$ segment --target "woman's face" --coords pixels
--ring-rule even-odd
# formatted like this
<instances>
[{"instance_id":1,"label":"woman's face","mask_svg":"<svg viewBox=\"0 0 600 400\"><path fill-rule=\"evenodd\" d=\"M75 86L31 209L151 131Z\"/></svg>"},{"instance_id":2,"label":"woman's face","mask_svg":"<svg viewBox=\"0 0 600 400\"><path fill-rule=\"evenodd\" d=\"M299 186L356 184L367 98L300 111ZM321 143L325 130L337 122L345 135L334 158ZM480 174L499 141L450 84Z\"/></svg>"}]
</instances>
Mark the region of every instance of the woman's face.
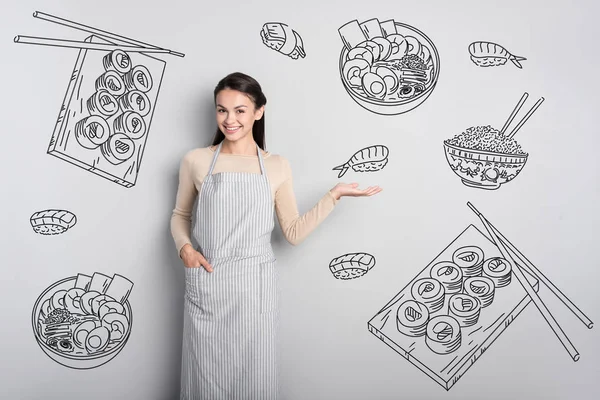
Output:
<instances>
[{"instance_id":1,"label":"woman's face","mask_svg":"<svg viewBox=\"0 0 600 400\"><path fill-rule=\"evenodd\" d=\"M235 141L242 139L248 135L252 136L252 128L254 121L261 118L264 110L264 106L257 110L252 100L245 94L241 92L229 89L224 89L217 94L216 101L216 119L220 129L228 140Z\"/></svg>"}]
</instances>

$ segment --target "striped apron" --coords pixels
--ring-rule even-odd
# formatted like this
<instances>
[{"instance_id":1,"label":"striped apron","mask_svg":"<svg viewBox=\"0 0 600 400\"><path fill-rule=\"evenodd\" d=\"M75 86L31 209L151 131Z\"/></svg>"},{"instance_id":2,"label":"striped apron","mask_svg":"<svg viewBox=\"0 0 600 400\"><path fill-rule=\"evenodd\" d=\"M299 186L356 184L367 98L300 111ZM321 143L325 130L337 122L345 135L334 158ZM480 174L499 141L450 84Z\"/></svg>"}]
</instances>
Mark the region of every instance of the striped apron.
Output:
<instances>
[{"instance_id":1,"label":"striped apron","mask_svg":"<svg viewBox=\"0 0 600 400\"><path fill-rule=\"evenodd\" d=\"M275 269L275 258L271 245L271 234L274 227L274 205L261 151L257 145L261 174L229 172L212 174L222 143L216 150L209 169L200 190L193 234L199 245L199 250L213 267L213 272L209 273L203 268L185 268L184 336L182 350L181 400L212 399L276 399L278 394L278 373L276 365L277 293Z\"/></svg>"}]
</instances>

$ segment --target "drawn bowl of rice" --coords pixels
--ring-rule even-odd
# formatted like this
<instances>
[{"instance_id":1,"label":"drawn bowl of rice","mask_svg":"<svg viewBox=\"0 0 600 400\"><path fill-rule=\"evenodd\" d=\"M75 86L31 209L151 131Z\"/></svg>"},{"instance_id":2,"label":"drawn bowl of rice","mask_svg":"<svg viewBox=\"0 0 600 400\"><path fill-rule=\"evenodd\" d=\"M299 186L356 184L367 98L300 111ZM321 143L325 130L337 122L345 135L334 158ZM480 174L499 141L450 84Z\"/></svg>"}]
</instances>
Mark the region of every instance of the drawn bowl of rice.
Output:
<instances>
[{"instance_id":1,"label":"drawn bowl of rice","mask_svg":"<svg viewBox=\"0 0 600 400\"><path fill-rule=\"evenodd\" d=\"M112 360L124 347L130 336L132 321L132 311L127 297L133 285L128 279L116 274L112 278L96 272L92 277L81 274L63 279L50 285L36 300L32 313L32 322L35 339L45 354L60 365L75 369L89 369L98 367Z\"/></svg>"},{"instance_id":2,"label":"drawn bowl of rice","mask_svg":"<svg viewBox=\"0 0 600 400\"><path fill-rule=\"evenodd\" d=\"M465 131L443 142L446 158L450 167L466 186L490 190L498 189L503 184L512 180L521 172L527 161L528 155L515 140L504 135L499 131L488 125L484 126L470 127Z\"/></svg>"}]
</instances>

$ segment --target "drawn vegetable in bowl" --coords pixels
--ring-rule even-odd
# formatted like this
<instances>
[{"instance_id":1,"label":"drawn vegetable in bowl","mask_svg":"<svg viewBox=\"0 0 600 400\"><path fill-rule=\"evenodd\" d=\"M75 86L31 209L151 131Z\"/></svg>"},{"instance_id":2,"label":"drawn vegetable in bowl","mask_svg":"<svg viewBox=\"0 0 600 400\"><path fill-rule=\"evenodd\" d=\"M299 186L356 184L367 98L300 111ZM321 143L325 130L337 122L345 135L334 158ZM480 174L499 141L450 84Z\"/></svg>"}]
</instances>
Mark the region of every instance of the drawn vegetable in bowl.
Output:
<instances>
[{"instance_id":1,"label":"drawn vegetable in bowl","mask_svg":"<svg viewBox=\"0 0 600 400\"><path fill-rule=\"evenodd\" d=\"M492 190L498 189L501 185L514 179L524 167L529 155L523 150L513 137L540 105L544 101L543 97L539 99L518 124L509 134L505 134L508 127L528 97L528 93L524 93L519 102L500 131L488 125L470 127L463 132L443 142L444 149L447 161L450 167L461 179L464 185L471 187Z\"/></svg>"},{"instance_id":2,"label":"drawn vegetable in bowl","mask_svg":"<svg viewBox=\"0 0 600 400\"><path fill-rule=\"evenodd\" d=\"M58 281L48 287L36 300L32 314L32 324L35 338L39 346L51 359L64 366L76 369L90 369L103 365L112 359L122 350L130 336L132 324L132 312L128 297L133 287L133 283L123 276L116 274L112 277L97 272L90 276L81 274Z\"/></svg>"},{"instance_id":3,"label":"drawn vegetable in bowl","mask_svg":"<svg viewBox=\"0 0 600 400\"><path fill-rule=\"evenodd\" d=\"M415 108L428 98L436 84L439 74L440 61L437 49L428 37L414 27L391 20L380 22L376 17L360 23L356 20L350 21L338 29L343 44L339 64L341 79L346 90L359 105L372 112L384 115L393 115L407 112Z\"/></svg>"}]
</instances>

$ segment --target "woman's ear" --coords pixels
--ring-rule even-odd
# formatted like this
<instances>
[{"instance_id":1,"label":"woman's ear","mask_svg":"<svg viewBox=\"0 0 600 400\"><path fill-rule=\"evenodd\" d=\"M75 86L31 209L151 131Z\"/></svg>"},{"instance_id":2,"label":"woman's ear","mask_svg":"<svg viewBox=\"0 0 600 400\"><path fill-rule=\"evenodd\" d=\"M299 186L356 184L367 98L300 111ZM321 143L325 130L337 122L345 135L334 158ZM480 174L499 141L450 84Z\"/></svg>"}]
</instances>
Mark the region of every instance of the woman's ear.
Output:
<instances>
[{"instance_id":1,"label":"woman's ear","mask_svg":"<svg viewBox=\"0 0 600 400\"><path fill-rule=\"evenodd\" d=\"M262 117L264 113L265 106L263 105L256 111L255 120L260 120Z\"/></svg>"}]
</instances>

